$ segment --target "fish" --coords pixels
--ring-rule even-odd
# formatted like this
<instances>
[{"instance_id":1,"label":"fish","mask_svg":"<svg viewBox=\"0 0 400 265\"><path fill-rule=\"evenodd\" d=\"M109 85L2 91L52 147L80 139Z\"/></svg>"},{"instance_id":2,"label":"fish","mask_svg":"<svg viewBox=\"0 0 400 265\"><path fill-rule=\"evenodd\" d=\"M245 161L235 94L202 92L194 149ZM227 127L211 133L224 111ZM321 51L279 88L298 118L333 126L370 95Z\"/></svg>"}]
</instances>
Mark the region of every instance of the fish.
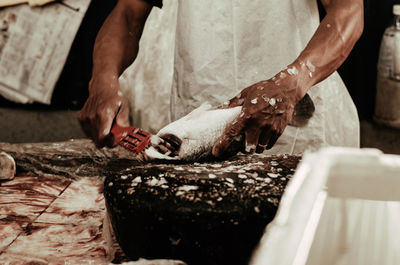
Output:
<instances>
[{"instance_id":1,"label":"fish","mask_svg":"<svg viewBox=\"0 0 400 265\"><path fill-rule=\"evenodd\" d=\"M203 160L212 157L212 149L215 143L222 134L228 125L234 121L240 114L242 107L238 106L233 108L216 108L206 102L185 116L169 124L160 130L157 134L152 136L150 140L151 145L142 152L142 160L148 161L155 160L171 160L194 161ZM159 148L159 146L166 141L173 147L164 154Z\"/></svg>"},{"instance_id":2,"label":"fish","mask_svg":"<svg viewBox=\"0 0 400 265\"><path fill-rule=\"evenodd\" d=\"M304 127L306 126L313 115L315 111L315 106L311 97L307 94L295 105L295 106L291 121L290 120L289 125L297 127Z\"/></svg>"},{"instance_id":3,"label":"fish","mask_svg":"<svg viewBox=\"0 0 400 265\"><path fill-rule=\"evenodd\" d=\"M240 114L242 110L242 106L227 108L214 107L206 102L185 116L163 127L157 134L151 137L149 146L139 154L139 159L143 161L164 160L196 161L205 160L213 158L212 153L212 149L215 143L225 130ZM295 106L294 113L289 124L294 126L301 127L305 126L313 115L315 107L310 96L308 94ZM244 135L236 137L222 159L236 154L244 149Z\"/></svg>"}]
</instances>

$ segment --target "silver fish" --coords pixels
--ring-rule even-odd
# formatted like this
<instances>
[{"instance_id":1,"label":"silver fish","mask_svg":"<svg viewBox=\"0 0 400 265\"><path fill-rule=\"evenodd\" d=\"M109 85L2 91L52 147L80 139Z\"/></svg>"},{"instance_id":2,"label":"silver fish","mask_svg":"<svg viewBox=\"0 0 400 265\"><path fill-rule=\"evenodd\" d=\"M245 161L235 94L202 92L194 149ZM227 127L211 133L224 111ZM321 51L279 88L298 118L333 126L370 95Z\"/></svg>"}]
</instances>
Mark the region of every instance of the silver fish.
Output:
<instances>
[{"instance_id":1,"label":"silver fish","mask_svg":"<svg viewBox=\"0 0 400 265\"><path fill-rule=\"evenodd\" d=\"M220 109L212 107L209 103L204 103L199 107L180 119L167 125L158 132L157 135L152 137L151 142L151 146L142 152L143 158L145 161L157 159L193 161L203 159L211 156L212 149L216 141L222 134L228 125L234 121L239 116L242 106L226 109ZM160 147L166 140L169 144L169 151Z\"/></svg>"},{"instance_id":2,"label":"silver fish","mask_svg":"<svg viewBox=\"0 0 400 265\"><path fill-rule=\"evenodd\" d=\"M225 130L241 113L242 107L226 108L222 109L213 107L208 103L204 103L199 107L180 119L167 125L151 138L151 145L140 154L139 158L145 161L158 160L172 160L195 161L205 159L211 157L212 149L215 143ZM307 95L295 106L294 114L289 125L301 127L306 125L308 121L312 116L315 109L312 99ZM230 148L227 152L227 156L235 154L243 149L243 137L239 135L233 142Z\"/></svg>"}]
</instances>

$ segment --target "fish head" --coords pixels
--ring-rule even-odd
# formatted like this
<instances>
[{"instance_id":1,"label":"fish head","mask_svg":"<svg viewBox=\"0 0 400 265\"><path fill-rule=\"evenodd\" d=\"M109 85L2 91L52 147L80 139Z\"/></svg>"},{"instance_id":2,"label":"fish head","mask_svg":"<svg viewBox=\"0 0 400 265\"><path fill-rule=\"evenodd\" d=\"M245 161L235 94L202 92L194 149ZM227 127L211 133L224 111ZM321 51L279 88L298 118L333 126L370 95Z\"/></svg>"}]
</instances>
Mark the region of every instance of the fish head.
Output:
<instances>
[{"instance_id":1,"label":"fish head","mask_svg":"<svg viewBox=\"0 0 400 265\"><path fill-rule=\"evenodd\" d=\"M315 111L315 106L312 99L311 98L307 93L295 106L291 121L288 124L297 127L302 127L306 126L313 115Z\"/></svg>"}]
</instances>

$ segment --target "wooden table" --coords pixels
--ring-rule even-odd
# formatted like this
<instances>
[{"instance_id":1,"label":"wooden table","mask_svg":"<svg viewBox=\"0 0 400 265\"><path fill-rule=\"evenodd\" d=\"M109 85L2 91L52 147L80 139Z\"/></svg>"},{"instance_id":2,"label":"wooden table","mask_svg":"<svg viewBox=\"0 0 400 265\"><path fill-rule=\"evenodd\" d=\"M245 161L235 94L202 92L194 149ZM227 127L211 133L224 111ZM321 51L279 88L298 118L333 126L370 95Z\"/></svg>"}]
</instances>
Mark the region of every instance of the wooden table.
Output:
<instances>
[{"instance_id":1,"label":"wooden table","mask_svg":"<svg viewBox=\"0 0 400 265\"><path fill-rule=\"evenodd\" d=\"M0 181L0 264L109 264L110 260L109 251L110 247L102 234L105 211L104 199L102 189L104 178L100 173L103 164L107 161L120 155L118 151L96 150L88 140L61 143L41 144L20 144L13 145L0 142L0 150L8 152L15 158L18 170L17 175L12 181ZM124 259L121 252L117 251L117 259Z\"/></svg>"}]
</instances>

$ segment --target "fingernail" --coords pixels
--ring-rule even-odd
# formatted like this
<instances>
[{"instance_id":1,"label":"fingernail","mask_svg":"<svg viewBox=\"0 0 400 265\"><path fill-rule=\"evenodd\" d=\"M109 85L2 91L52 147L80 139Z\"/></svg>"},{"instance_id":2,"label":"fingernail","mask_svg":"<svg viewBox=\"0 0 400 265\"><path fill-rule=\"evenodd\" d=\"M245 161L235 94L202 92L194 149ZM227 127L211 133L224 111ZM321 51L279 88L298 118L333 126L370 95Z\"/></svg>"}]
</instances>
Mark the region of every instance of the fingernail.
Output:
<instances>
[{"instance_id":1,"label":"fingernail","mask_svg":"<svg viewBox=\"0 0 400 265\"><path fill-rule=\"evenodd\" d=\"M219 148L217 148L214 146L212 150L212 155L216 156L214 157L219 157Z\"/></svg>"},{"instance_id":2,"label":"fingernail","mask_svg":"<svg viewBox=\"0 0 400 265\"><path fill-rule=\"evenodd\" d=\"M265 148L261 146L257 146L256 149L256 153L262 153L265 149Z\"/></svg>"}]
</instances>

